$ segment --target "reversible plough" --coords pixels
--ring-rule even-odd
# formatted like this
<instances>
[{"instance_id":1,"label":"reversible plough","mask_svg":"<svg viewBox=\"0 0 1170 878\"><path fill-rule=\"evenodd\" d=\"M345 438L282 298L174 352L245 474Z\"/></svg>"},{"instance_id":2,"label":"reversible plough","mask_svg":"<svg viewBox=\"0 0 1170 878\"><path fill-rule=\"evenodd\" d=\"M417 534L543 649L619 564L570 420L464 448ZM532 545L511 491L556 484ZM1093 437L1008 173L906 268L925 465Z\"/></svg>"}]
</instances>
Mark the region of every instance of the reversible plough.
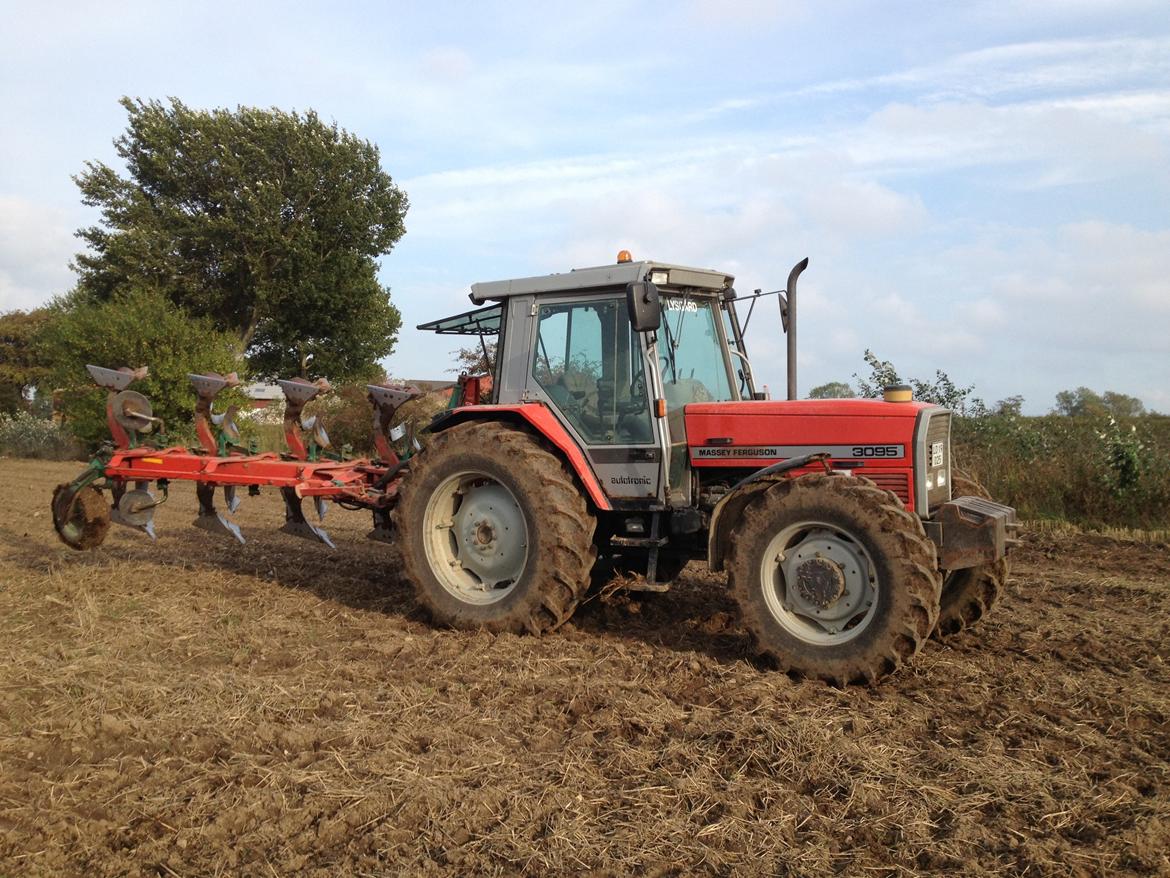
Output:
<instances>
[{"instance_id":1,"label":"reversible plough","mask_svg":"<svg viewBox=\"0 0 1170 878\"><path fill-rule=\"evenodd\" d=\"M329 500L346 508L371 510L373 517L372 539L390 540L390 513L407 460L415 449L412 436L401 455L393 445L403 431L394 425L395 412L405 403L421 395L416 387L398 384L366 385L373 412L375 458L351 459L333 447L319 416L305 416L304 407L331 386L323 379L312 382L299 378L277 381L285 397L283 430L287 453L262 452L243 442L234 404L217 413L213 404L222 391L239 385L238 376L213 373L188 375L197 395L194 423L199 445L195 449L169 443L162 420L154 416L149 399L129 386L147 375L147 367L111 369L90 365L86 369L97 384L107 390L106 416L111 438L79 477L57 487L53 500L53 522L63 542L76 549L94 548L103 541L111 521L154 537L153 511L168 499L171 480L195 481L198 509L193 525L244 542L242 531L232 517L240 506L240 488L255 496L264 487L278 488L286 506L282 532L335 546L321 525ZM317 521L307 519L301 504L311 499ZM217 488L222 490L222 507L216 505ZM112 504L101 495L108 489Z\"/></svg>"}]
</instances>

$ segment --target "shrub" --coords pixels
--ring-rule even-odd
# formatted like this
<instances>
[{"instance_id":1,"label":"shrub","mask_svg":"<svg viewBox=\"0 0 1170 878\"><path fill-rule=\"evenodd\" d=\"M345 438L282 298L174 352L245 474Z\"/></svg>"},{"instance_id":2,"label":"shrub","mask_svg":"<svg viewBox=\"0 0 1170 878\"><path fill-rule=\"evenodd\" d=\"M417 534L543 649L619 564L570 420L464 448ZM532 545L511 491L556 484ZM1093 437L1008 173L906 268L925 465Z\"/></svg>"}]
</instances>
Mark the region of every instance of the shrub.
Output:
<instances>
[{"instance_id":1,"label":"shrub","mask_svg":"<svg viewBox=\"0 0 1170 878\"><path fill-rule=\"evenodd\" d=\"M309 410L311 414L319 414L335 450L339 451L347 444L355 456L366 456L372 453L373 448L372 429L373 409L367 398L367 392L364 386L348 385L326 395Z\"/></svg>"},{"instance_id":2,"label":"shrub","mask_svg":"<svg viewBox=\"0 0 1170 878\"><path fill-rule=\"evenodd\" d=\"M0 455L55 460L70 460L79 457L78 444L68 429L49 420L38 418L27 412L19 412L14 415L0 413Z\"/></svg>"},{"instance_id":3,"label":"shrub","mask_svg":"<svg viewBox=\"0 0 1170 878\"><path fill-rule=\"evenodd\" d=\"M1091 526L1120 526L1157 529L1170 526L1170 419L1149 416L1135 418L1001 415L956 419L954 435L956 465L973 473L997 499L1017 507L1023 517L1061 519Z\"/></svg>"},{"instance_id":4,"label":"shrub","mask_svg":"<svg viewBox=\"0 0 1170 878\"><path fill-rule=\"evenodd\" d=\"M84 444L93 448L109 437L104 414L106 391L94 385L84 367L88 363L114 368L148 366L151 374L131 387L150 398L156 417L161 417L172 435L189 433L196 396L186 376L191 372L231 372L240 366L233 350L235 337L215 330L208 321L194 318L151 288L132 288L108 301L97 303L66 298L56 304L57 314L39 338L45 359L52 364L52 386L58 389L59 408L74 435ZM225 392L216 403L220 411L232 401Z\"/></svg>"}]
</instances>

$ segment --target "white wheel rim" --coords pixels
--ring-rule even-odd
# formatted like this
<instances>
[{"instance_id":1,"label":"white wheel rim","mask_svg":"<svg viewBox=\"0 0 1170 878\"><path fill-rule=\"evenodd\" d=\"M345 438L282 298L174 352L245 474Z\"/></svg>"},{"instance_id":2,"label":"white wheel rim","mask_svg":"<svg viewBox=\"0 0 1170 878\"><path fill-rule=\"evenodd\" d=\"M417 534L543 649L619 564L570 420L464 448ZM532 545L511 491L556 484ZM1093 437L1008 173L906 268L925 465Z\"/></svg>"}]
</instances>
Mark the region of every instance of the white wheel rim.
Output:
<instances>
[{"instance_id":1,"label":"white wheel rim","mask_svg":"<svg viewBox=\"0 0 1170 878\"><path fill-rule=\"evenodd\" d=\"M880 586L872 559L863 544L846 530L825 522L809 521L789 525L774 536L763 554L759 572L761 589L767 608L775 620L785 631L804 642L817 645L836 646L856 638L869 626L876 612Z\"/></svg>"},{"instance_id":2,"label":"white wheel rim","mask_svg":"<svg viewBox=\"0 0 1170 878\"><path fill-rule=\"evenodd\" d=\"M441 586L459 601L476 605L493 604L506 598L515 588L527 564L529 539L524 513L512 492L502 483L482 473L467 471L449 477L441 483L428 500L423 519L423 542L429 566Z\"/></svg>"}]
</instances>

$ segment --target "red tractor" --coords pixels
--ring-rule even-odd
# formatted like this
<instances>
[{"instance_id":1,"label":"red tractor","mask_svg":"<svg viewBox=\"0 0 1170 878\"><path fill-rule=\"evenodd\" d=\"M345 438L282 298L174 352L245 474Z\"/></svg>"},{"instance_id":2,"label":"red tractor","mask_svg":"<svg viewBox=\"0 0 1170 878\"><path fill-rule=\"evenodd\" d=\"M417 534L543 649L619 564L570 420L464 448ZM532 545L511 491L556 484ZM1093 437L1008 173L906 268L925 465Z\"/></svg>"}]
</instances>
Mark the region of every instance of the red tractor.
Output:
<instances>
[{"instance_id":1,"label":"red tractor","mask_svg":"<svg viewBox=\"0 0 1170 878\"><path fill-rule=\"evenodd\" d=\"M117 445L54 497L54 519L63 540L79 548L98 544L110 514L98 484L113 492L115 521L148 530L155 482L164 496L170 478L197 480L201 526L243 538L233 521L214 506L215 487L223 486L228 509L234 512L236 487L280 486L286 501L287 532L328 542L328 536L301 513L301 498L313 497L322 516L326 500L374 511L374 538L400 540L408 579L435 621L449 626L541 634L561 626L580 604L598 563L635 572L629 586L663 591L692 559L728 573L730 587L756 646L784 669L840 683L877 681L915 654L931 635L947 636L977 621L993 606L1003 586L1016 515L952 468L949 410L911 400L908 388L888 388L885 400L795 400L796 284L807 259L793 268L785 291L738 298L727 273L630 259L623 251L617 264L472 286L474 310L418 327L444 335L464 335L497 337L491 378L462 378L455 403L432 422L426 450L402 461L389 442L395 409L417 391L391 385L371 386L377 459L332 459L321 425L304 421L300 409L321 387L285 381L287 455L258 454L233 444L231 413L213 414L213 398L231 379L205 375L196 417L203 448L193 451L139 438L153 427L147 401L126 388L134 373L99 370L110 388L109 419ZM771 401L755 387L736 305L777 294L788 341L788 401Z\"/></svg>"}]
</instances>

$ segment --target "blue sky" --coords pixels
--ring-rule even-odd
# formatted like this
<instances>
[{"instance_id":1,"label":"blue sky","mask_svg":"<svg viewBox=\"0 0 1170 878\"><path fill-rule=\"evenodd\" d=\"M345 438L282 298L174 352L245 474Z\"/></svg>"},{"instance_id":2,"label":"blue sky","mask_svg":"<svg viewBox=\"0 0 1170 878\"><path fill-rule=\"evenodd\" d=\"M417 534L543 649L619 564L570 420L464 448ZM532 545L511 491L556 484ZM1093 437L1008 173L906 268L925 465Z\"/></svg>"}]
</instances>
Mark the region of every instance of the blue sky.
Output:
<instances>
[{"instance_id":1,"label":"blue sky","mask_svg":"<svg viewBox=\"0 0 1170 878\"><path fill-rule=\"evenodd\" d=\"M126 125L118 97L180 98L191 105L309 108L380 145L384 166L411 197L406 236L381 265L406 327L388 367L396 377L441 377L448 341L414 331L414 324L466 308L470 283L606 263L625 247L638 257L708 266L735 273L740 291L781 287L791 264L807 254L811 264L802 281L800 390L860 372L866 346L917 378L941 368L989 401L1019 393L1030 412L1048 411L1058 390L1081 385L1130 393L1170 413L1170 6L1161 2L813 3L736 0L651 3L28 4L3 1L0 69L0 310L33 307L70 288L74 229L93 221L70 179L88 159L115 160L111 142ZM749 341L756 371L775 391L783 390L783 341L771 306L755 316Z\"/></svg>"}]
</instances>

